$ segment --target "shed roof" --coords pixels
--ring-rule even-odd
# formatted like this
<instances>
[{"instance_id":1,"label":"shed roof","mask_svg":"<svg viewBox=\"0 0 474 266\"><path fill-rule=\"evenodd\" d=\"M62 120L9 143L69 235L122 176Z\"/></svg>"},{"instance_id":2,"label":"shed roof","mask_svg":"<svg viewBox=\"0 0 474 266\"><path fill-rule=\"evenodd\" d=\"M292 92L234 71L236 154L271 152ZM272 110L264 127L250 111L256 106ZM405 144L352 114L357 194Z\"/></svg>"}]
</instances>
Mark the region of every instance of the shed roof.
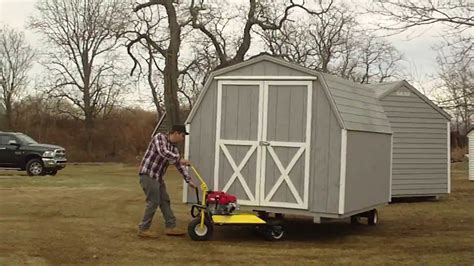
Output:
<instances>
[{"instance_id":1,"label":"shed roof","mask_svg":"<svg viewBox=\"0 0 474 266\"><path fill-rule=\"evenodd\" d=\"M232 71L264 61L268 61L292 69L300 71L307 74L312 77L316 77L320 81L324 91L330 103L332 109L341 127L348 130L375 132L382 133L392 133L389 122L374 90L365 86L331 75L322 73L267 55L260 55L244 62L212 72L202 90L196 103L188 116L186 123L191 123L202 101L214 78L223 76Z\"/></svg>"},{"instance_id":2,"label":"shed roof","mask_svg":"<svg viewBox=\"0 0 474 266\"><path fill-rule=\"evenodd\" d=\"M439 107L405 80L400 81L390 82L385 83L375 84L370 84L366 86L372 88L379 99L383 99L401 87L403 87L409 90L416 95L425 102L438 112L444 117L449 120L451 120L451 116L445 111Z\"/></svg>"}]
</instances>

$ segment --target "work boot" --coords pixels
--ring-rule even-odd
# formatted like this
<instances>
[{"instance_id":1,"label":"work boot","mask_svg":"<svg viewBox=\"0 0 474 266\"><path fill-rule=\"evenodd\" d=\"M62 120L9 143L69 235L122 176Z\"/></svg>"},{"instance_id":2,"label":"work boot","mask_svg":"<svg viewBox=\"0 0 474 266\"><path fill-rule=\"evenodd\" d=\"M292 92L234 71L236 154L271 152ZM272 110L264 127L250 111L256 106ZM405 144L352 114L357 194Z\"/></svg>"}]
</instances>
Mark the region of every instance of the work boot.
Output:
<instances>
[{"instance_id":1,"label":"work boot","mask_svg":"<svg viewBox=\"0 0 474 266\"><path fill-rule=\"evenodd\" d=\"M165 230L165 234L169 236L181 236L185 235L186 232L183 230L176 228L166 228Z\"/></svg>"},{"instance_id":2,"label":"work boot","mask_svg":"<svg viewBox=\"0 0 474 266\"><path fill-rule=\"evenodd\" d=\"M143 230L139 229L138 232L138 236L144 238L158 238L158 234L151 232L151 230Z\"/></svg>"}]
</instances>

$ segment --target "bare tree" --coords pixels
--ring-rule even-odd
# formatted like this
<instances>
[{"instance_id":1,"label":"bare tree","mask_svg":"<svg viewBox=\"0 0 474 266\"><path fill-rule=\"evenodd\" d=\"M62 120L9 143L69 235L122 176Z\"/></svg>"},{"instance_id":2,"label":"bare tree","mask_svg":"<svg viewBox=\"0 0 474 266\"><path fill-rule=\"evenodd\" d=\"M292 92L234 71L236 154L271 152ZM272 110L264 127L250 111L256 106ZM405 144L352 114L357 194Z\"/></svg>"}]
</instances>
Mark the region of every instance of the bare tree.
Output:
<instances>
[{"instance_id":1,"label":"bare tree","mask_svg":"<svg viewBox=\"0 0 474 266\"><path fill-rule=\"evenodd\" d=\"M451 44L452 39L447 39L437 48L438 52L437 61L439 68L439 76L444 93L444 97L438 101L438 104L448 110L451 110L456 118L461 124L465 133L471 126L471 117L474 113L474 69L473 65L474 53L472 53L472 42L468 39L464 39L460 36Z\"/></svg>"},{"instance_id":2,"label":"bare tree","mask_svg":"<svg viewBox=\"0 0 474 266\"><path fill-rule=\"evenodd\" d=\"M155 11L159 19L163 10L165 15L161 15L166 19L166 26L161 27L161 31L154 32L159 34L155 34L147 29L143 32L136 29L130 33L134 37L129 37L129 41L127 44L128 55L133 59L134 65L131 71L132 76L137 67L141 68L140 63L133 52L133 46L140 43L146 47L149 51L148 71L153 71L150 67L150 63L155 64L156 60L155 53L158 53L164 61L162 68L156 67L163 75L165 109L170 123L175 124L180 122L178 94L179 88L178 80L180 73L178 61L179 53L181 47L182 35L182 28L188 24L189 20L178 21L182 16L179 8L181 5L172 0L153 0L138 4L134 7L134 12L138 12L147 9L149 13L152 17ZM145 21L148 19L145 16Z\"/></svg>"},{"instance_id":3,"label":"bare tree","mask_svg":"<svg viewBox=\"0 0 474 266\"><path fill-rule=\"evenodd\" d=\"M127 26L129 9L126 1L116 0L95 1L91 0L42 0L37 5L38 15L31 20L30 26L44 34L51 45L47 57L45 64L51 76L49 94L54 97L68 99L77 108L78 112L63 111L74 117L84 121L87 134L87 150L92 151L92 135L94 127L94 120L100 115L108 113L115 104L123 89L125 81L118 67L120 59L116 51L121 44L120 39L121 34Z\"/></svg>"},{"instance_id":4,"label":"bare tree","mask_svg":"<svg viewBox=\"0 0 474 266\"><path fill-rule=\"evenodd\" d=\"M288 1L282 5L271 1L265 1L249 0L249 5L245 7L245 16L239 17L221 16L224 12L220 7L212 2L206 5L202 3L194 6L194 1L190 9L190 13L192 17L192 27L202 32L210 41L219 60L219 65L215 68L221 68L235 64L244 61L245 57L251 46L252 34L253 27L258 27L262 30L268 31L281 29L289 17L292 10L297 9L303 10L311 14L321 14L327 12L333 4L332 0L325 5L321 4L318 6L322 9L318 11L310 10L305 6L304 0L302 4L296 3L292 0ZM233 19L243 21L242 25L238 25L242 30L241 34L232 33L233 36L237 36L237 40L230 43L226 41L228 36L225 36L224 31Z\"/></svg>"},{"instance_id":5,"label":"bare tree","mask_svg":"<svg viewBox=\"0 0 474 266\"><path fill-rule=\"evenodd\" d=\"M453 31L462 31L474 26L474 16L472 15L474 10L474 5L471 0L430 0L424 1L402 0L375 0L375 6L369 11L389 20L389 22L378 24L383 29L394 30L398 32L423 25L429 25L437 23L442 23L448 25Z\"/></svg>"},{"instance_id":6,"label":"bare tree","mask_svg":"<svg viewBox=\"0 0 474 266\"><path fill-rule=\"evenodd\" d=\"M365 38L362 38L360 54L360 67L361 71L359 72L361 76L353 76L353 79L358 81L361 83L370 84L373 78L377 79L374 83L380 83L396 75L398 70L397 63L402 60L402 55L390 44L385 40L377 38L372 35L366 35Z\"/></svg>"},{"instance_id":7,"label":"bare tree","mask_svg":"<svg viewBox=\"0 0 474 266\"><path fill-rule=\"evenodd\" d=\"M32 66L34 57L34 51L27 43L23 33L7 27L3 27L0 31L0 75L1 92L0 99L4 109L6 126L4 128L11 129L13 125L12 120L13 105L20 95L26 88L28 81L28 72Z\"/></svg>"},{"instance_id":8,"label":"bare tree","mask_svg":"<svg viewBox=\"0 0 474 266\"><path fill-rule=\"evenodd\" d=\"M350 14L348 7L342 5L334 4L326 12L306 15L302 13L298 22L288 22L280 29L276 31L257 31L264 41L267 48L275 55L279 55L288 60L322 72L336 75L362 83L381 82L398 75L399 70L398 66L403 56L384 39L377 37L372 33L368 33L356 22L356 17Z\"/></svg>"},{"instance_id":9,"label":"bare tree","mask_svg":"<svg viewBox=\"0 0 474 266\"><path fill-rule=\"evenodd\" d=\"M298 22L288 22L282 28L277 31L264 31L259 34L264 41L268 49L274 54L278 54L288 60L325 73L334 73L333 64L340 60L341 56L345 53L344 44L349 42L347 31L356 24L354 18L343 5L339 6L333 5L326 12L311 14L301 14ZM324 8L320 2L319 9Z\"/></svg>"}]
</instances>

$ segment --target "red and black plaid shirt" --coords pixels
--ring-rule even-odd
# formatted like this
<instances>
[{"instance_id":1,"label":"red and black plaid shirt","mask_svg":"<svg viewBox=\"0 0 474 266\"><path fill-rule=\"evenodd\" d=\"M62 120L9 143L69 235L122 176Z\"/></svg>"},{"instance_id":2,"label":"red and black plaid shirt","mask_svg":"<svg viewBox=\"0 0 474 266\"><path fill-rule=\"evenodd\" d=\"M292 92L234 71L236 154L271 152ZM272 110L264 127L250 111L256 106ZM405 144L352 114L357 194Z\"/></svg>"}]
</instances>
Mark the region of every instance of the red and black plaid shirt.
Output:
<instances>
[{"instance_id":1,"label":"red and black plaid shirt","mask_svg":"<svg viewBox=\"0 0 474 266\"><path fill-rule=\"evenodd\" d=\"M152 139L148 147L140 166L139 174L147 175L152 178L161 181L169 165L170 164L174 164L178 170L183 176L185 180L188 184L190 180L190 176L187 170L187 168L180 164L180 156L178 148L174 144L170 142L168 134L158 133Z\"/></svg>"}]
</instances>

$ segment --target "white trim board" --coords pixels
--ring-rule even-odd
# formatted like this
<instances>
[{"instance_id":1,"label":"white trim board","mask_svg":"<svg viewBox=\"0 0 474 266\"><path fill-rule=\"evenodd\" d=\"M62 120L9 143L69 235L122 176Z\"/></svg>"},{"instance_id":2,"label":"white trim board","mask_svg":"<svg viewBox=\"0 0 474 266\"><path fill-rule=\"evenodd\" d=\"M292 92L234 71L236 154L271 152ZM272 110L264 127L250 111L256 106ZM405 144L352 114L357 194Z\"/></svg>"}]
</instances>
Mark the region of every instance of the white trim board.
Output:
<instances>
[{"instance_id":1,"label":"white trim board","mask_svg":"<svg viewBox=\"0 0 474 266\"><path fill-rule=\"evenodd\" d=\"M451 152L450 145L451 147L450 138L450 121L448 121L447 124L447 192L448 194L451 193L451 156Z\"/></svg>"},{"instance_id":2,"label":"white trim board","mask_svg":"<svg viewBox=\"0 0 474 266\"><path fill-rule=\"evenodd\" d=\"M343 129L342 128L341 135L341 154L340 173L339 194L339 214L343 214L344 213L345 203L345 191L346 175L347 143L347 130Z\"/></svg>"},{"instance_id":3,"label":"white trim board","mask_svg":"<svg viewBox=\"0 0 474 266\"><path fill-rule=\"evenodd\" d=\"M185 138L184 157L184 159L189 160L190 139L190 135L186 135ZM183 180L183 195L182 197L183 203L187 203L188 197L188 187L187 183ZM186 132L190 133L190 124L185 124ZM189 172L189 167L188 170Z\"/></svg>"},{"instance_id":4,"label":"white trim board","mask_svg":"<svg viewBox=\"0 0 474 266\"><path fill-rule=\"evenodd\" d=\"M213 78L216 80L317 80L317 76L217 76Z\"/></svg>"}]
</instances>

